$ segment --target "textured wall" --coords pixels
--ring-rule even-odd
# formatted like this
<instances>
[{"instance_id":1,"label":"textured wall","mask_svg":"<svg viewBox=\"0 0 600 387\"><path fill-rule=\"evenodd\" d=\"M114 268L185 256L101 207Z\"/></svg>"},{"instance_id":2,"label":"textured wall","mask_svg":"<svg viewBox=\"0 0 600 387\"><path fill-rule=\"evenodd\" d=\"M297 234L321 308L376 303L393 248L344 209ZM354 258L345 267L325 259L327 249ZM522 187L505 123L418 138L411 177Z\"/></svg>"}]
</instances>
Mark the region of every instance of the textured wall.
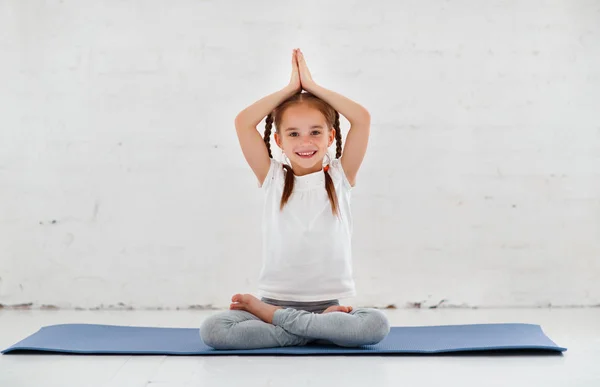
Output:
<instances>
[{"instance_id":1,"label":"textured wall","mask_svg":"<svg viewBox=\"0 0 600 387\"><path fill-rule=\"evenodd\" d=\"M354 264L359 296L348 303L377 306L587 306L600 304L600 5L597 1L320 1L107 1L99 2L6 0L0 4L0 304L16 306L169 308L207 306L226 307L234 292L254 292L261 259L260 223L262 196L240 150L233 125L234 116L247 105L284 86L289 81L291 49L302 47L316 82L359 102L372 113L371 143L354 190ZM342 119L344 140L349 125Z\"/></svg>"}]
</instances>

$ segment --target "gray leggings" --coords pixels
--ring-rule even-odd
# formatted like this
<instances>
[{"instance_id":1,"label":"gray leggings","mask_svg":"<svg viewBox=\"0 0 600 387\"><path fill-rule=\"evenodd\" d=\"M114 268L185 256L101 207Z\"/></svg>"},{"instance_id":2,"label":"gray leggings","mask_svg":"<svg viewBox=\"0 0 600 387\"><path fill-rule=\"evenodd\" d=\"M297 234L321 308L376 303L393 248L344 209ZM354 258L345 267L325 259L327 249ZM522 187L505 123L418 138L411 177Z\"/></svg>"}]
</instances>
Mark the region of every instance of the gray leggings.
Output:
<instances>
[{"instance_id":1,"label":"gray leggings","mask_svg":"<svg viewBox=\"0 0 600 387\"><path fill-rule=\"evenodd\" d=\"M230 310L218 313L207 318L203 323L200 329L200 336L205 344L215 349L252 349L291 346L301 346L310 343L344 346L351 347L376 344L385 338L390 330L390 324L385 314L377 309L365 308L354 309L349 313L342 312L322 313L328 306L339 305L338 300L319 302L302 302L282 301L264 298L262 302L283 307L275 312L272 324L267 323L250 313L242 310Z\"/></svg>"}]
</instances>

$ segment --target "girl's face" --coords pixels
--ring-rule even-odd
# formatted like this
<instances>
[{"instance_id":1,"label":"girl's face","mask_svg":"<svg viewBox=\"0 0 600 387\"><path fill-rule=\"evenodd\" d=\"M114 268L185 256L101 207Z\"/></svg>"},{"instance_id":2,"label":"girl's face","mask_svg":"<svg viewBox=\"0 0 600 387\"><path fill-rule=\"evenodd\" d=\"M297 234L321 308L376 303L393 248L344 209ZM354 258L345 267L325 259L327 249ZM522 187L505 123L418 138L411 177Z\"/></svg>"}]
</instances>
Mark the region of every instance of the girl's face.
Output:
<instances>
[{"instance_id":1,"label":"girl's face","mask_svg":"<svg viewBox=\"0 0 600 387\"><path fill-rule=\"evenodd\" d=\"M274 134L275 141L289 159L296 175L302 175L318 171L322 169L322 163L328 149L335 139L335 129L329 130L326 120L322 113L318 110L305 105L295 105L286 109L282 117L279 133Z\"/></svg>"}]
</instances>

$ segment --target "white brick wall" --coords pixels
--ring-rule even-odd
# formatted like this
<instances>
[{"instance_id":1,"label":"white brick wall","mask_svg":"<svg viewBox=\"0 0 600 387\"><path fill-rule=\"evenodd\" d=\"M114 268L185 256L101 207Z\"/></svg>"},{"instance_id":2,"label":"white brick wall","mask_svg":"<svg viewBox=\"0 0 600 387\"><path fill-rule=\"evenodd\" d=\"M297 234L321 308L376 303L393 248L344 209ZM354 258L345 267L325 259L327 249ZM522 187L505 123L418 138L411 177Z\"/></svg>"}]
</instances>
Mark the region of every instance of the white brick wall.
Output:
<instances>
[{"instance_id":1,"label":"white brick wall","mask_svg":"<svg viewBox=\"0 0 600 387\"><path fill-rule=\"evenodd\" d=\"M587 306L600 304L600 5L599 1L333 1L327 2L109 1L100 2L9 0L0 2L0 301L1 305L80 307L186 308L197 305L227 306L233 292L254 292L261 258L260 225L262 197L240 151L233 125L234 116L247 105L288 83L291 48L302 47L316 81L361 103L372 113L372 139L354 193L354 258L359 297L348 302L355 305L441 306ZM349 123L342 121L344 139Z\"/></svg>"}]
</instances>

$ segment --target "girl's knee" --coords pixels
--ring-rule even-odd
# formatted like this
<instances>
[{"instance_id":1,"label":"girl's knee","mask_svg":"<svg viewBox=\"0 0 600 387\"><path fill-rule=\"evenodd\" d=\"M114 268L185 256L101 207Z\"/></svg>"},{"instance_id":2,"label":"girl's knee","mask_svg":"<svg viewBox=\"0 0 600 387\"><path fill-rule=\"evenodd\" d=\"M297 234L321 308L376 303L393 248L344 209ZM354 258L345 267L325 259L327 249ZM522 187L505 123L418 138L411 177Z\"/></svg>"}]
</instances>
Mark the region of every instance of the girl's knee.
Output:
<instances>
[{"instance_id":1,"label":"girl's knee","mask_svg":"<svg viewBox=\"0 0 600 387\"><path fill-rule=\"evenodd\" d=\"M364 345L372 345L381 342L389 333L391 329L389 320L383 312L376 309L366 308L357 310L357 314L362 314L364 324L364 330L365 334L364 337L365 341Z\"/></svg>"},{"instance_id":2,"label":"girl's knee","mask_svg":"<svg viewBox=\"0 0 600 387\"><path fill-rule=\"evenodd\" d=\"M234 313L242 311L229 311L222 313L218 313L209 317L201 324L200 331L200 337L205 344L215 349L229 349L229 345L228 340L229 336L228 332L230 328L238 322L242 321L247 318L239 313Z\"/></svg>"},{"instance_id":3,"label":"girl's knee","mask_svg":"<svg viewBox=\"0 0 600 387\"><path fill-rule=\"evenodd\" d=\"M391 329L390 325L389 320L385 314L381 311L376 309L372 309L370 317L371 323L370 328L372 335L371 339L376 343L382 341L389 333Z\"/></svg>"},{"instance_id":4,"label":"girl's knee","mask_svg":"<svg viewBox=\"0 0 600 387\"><path fill-rule=\"evenodd\" d=\"M204 320L200 328L200 336L203 342L207 345L216 349L222 346L223 332L223 326L224 320L218 315L213 315Z\"/></svg>"},{"instance_id":5,"label":"girl's knee","mask_svg":"<svg viewBox=\"0 0 600 387\"><path fill-rule=\"evenodd\" d=\"M231 334L231 329L239 323L249 320L257 320L258 318L248 312L239 310L230 310L225 312L215 314L205 319L201 325L199 333L202 340L206 345L216 349L235 349L235 343L232 343Z\"/></svg>"}]
</instances>

